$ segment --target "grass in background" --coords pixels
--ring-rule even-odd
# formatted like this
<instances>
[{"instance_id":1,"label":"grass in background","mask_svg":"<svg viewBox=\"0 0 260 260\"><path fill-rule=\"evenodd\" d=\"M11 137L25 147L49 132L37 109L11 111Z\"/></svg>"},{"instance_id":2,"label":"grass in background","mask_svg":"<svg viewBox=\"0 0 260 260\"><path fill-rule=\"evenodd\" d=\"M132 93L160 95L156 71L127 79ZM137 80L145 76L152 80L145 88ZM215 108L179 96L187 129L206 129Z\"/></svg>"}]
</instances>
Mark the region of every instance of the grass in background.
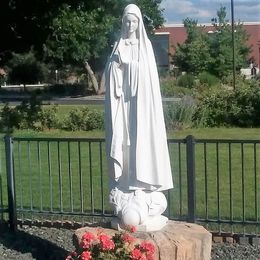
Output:
<instances>
[{"instance_id":1,"label":"grass in background","mask_svg":"<svg viewBox=\"0 0 260 260\"><path fill-rule=\"evenodd\" d=\"M92 144L91 150L92 158L90 156L88 143L71 142L69 154L68 149L68 144L64 142L56 143L50 143L48 152L48 146L45 142L38 144L34 141L29 147L27 142L14 145L17 195L17 205L21 208L31 210L49 211L100 212L103 208L106 212L111 210L108 201L108 180L106 169L106 160L104 147L102 143L102 152L100 156L98 144ZM215 219L258 220L260 194L255 188L260 188L260 164L259 159L260 145L256 146L257 157L258 161L254 162L253 145L247 144L243 147L244 151L243 156L240 144L232 145L231 156L232 162L231 169L229 163L229 152L227 144L220 144L218 155L215 144L207 144L207 168L204 164L205 157L203 144L196 144L196 187L197 217ZM175 218L187 216L187 188L186 165L186 148L184 144L170 144L170 150L175 186L169 193L170 202L168 209L169 216ZM196 138L205 139L260 139L260 129L223 128L197 129L171 130L168 134L168 138L184 138L188 135L192 135ZM55 130L40 132L22 130L13 132L13 136L36 137L104 137L104 131L82 132L84 131L70 132ZM7 204L6 191L6 185L4 146L1 143L1 162L0 175L3 187L2 195L3 205ZM100 158L103 162L103 175L101 175ZM102 194L101 184L104 188L104 194ZM93 186L90 185L93 180ZM204 195L207 190L207 196ZM83 197L83 203L80 202Z\"/></svg>"}]
</instances>

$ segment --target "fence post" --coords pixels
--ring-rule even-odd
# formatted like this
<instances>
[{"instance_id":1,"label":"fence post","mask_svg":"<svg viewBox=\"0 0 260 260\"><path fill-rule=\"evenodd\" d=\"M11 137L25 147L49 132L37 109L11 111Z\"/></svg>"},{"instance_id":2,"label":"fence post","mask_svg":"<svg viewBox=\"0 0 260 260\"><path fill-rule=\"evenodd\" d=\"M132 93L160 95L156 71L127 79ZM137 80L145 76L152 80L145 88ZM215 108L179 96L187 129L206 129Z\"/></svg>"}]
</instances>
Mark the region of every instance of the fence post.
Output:
<instances>
[{"instance_id":1,"label":"fence post","mask_svg":"<svg viewBox=\"0 0 260 260\"><path fill-rule=\"evenodd\" d=\"M5 139L6 160L7 184L8 192L8 206L9 220L10 230L12 231L16 231L17 229L17 218L16 205L15 186L15 182L13 164L13 150L12 137L6 134Z\"/></svg>"},{"instance_id":2,"label":"fence post","mask_svg":"<svg viewBox=\"0 0 260 260\"><path fill-rule=\"evenodd\" d=\"M193 136L191 135L190 135L186 137L186 146L187 166L187 180L188 210L188 222L194 223L196 218L195 213L196 209L196 205L195 178L195 141Z\"/></svg>"}]
</instances>

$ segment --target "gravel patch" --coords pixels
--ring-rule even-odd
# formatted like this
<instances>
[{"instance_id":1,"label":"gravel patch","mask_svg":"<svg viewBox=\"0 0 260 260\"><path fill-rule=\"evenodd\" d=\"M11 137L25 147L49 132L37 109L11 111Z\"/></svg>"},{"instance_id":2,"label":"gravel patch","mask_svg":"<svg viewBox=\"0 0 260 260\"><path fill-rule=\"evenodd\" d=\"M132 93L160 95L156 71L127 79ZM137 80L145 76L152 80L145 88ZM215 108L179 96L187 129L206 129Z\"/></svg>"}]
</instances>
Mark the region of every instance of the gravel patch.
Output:
<instances>
[{"instance_id":1,"label":"gravel patch","mask_svg":"<svg viewBox=\"0 0 260 260\"><path fill-rule=\"evenodd\" d=\"M229 243L219 244L213 243L212 248L212 260L227 260L231 259L238 260L259 260L260 258L260 247L259 245L255 245L253 246L249 244L245 245L236 244L236 243L233 244Z\"/></svg>"},{"instance_id":2,"label":"gravel patch","mask_svg":"<svg viewBox=\"0 0 260 260\"><path fill-rule=\"evenodd\" d=\"M46 260L54 260L65 259L69 252L73 250L74 248L72 241L73 229L57 228L29 226L23 226L19 228L17 233L11 233L3 230L0 234L0 260L4 259L7 260L29 260L33 259ZM223 260L227 259L246 260L253 260L260 259L260 246L243 245L226 243L221 244L213 243L212 250L212 260Z\"/></svg>"},{"instance_id":3,"label":"gravel patch","mask_svg":"<svg viewBox=\"0 0 260 260\"><path fill-rule=\"evenodd\" d=\"M11 260L15 259L20 260L28 260L35 259L44 260L48 259L52 260L65 259L69 252L73 250L74 248L72 241L72 237L74 230L52 228L42 227L34 227L24 226L21 228L19 228L18 232L14 233L4 232L0 234L0 259L5 259Z\"/></svg>"}]
</instances>

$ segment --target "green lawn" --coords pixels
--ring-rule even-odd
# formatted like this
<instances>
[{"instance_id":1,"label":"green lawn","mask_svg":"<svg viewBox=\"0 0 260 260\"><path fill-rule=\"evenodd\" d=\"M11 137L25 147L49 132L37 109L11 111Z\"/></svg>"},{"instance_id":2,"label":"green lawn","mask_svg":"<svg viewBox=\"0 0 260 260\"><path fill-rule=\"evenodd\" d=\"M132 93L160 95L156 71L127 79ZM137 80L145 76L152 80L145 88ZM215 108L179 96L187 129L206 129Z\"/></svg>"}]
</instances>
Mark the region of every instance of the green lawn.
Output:
<instances>
[{"instance_id":1,"label":"green lawn","mask_svg":"<svg viewBox=\"0 0 260 260\"><path fill-rule=\"evenodd\" d=\"M108 178L106 172L105 144L101 144L101 152L99 143L92 143L90 147L88 143L74 141L69 144L65 142L20 142L14 141L14 161L16 184L17 207L22 209L46 211L83 212L97 212L112 210L108 204ZM195 150L196 162L196 209L197 217L210 219L233 220L259 220L260 182L260 163L259 159L260 145L246 144L241 148L241 144L232 144L230 150L228 144L218 144L218 153L215 143L205 145L198 143ZM170 150L175 188L169 192L169 203L168 212L169 216L174 218L185 217L187 213L187 188L186 165L186 144L170 144ZM260 140L260 129L220 128L210 129L187 129L168 133L168 138L184 138L188 135L192 135L196 138L205 139L233 139ZM19 137L104 137L104 131L82 132L69 132L54 130L41 133L30 131L15 131L13 135ZM1 148L1 162L0 175L2 183L2 201L6 206L6 185L4 155L4 148L2 143ZM99 161L102 160L102 168Z\"/></svg>"}]
</instances>

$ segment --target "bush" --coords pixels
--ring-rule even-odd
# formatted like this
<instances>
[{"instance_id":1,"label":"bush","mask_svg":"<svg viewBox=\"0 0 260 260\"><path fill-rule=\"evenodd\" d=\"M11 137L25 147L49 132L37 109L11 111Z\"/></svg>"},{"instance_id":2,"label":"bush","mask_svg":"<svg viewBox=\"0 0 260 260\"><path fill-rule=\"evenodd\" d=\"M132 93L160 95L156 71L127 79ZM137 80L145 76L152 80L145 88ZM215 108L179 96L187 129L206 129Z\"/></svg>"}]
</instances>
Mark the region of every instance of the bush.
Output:
<instances>
[{"instance_id":1,"label":"bush","mask_svg":"<svg viewBox=\"0 0 260 260\"><path fill-rule=\"evenodd\" d=\"M52 128L59 128L59 121L57 113L58 105L54 105L42 110L40 114L40 118L39 119L41 123L41 128L44 129L48 128L49 130Z\"/></svg>"},{"instance_id":2,"label":"bush","mask_svg":"<svg viewBox=\"0 0 260 260\"><path fill-rule=\"evenodd\" d=\"M11 70L9 74L9 79L11 83L18 84L31 84L40 82L44 80L47 73L47 68L43 64L38 61L37 60L33 52L31 50L30 52L23 54L13 54L13 58L10 60L9 65Z\"/></svg>"},{"instance_id":3,"label":"bush","mask_svg":"<svg viewBox=\"0 0 260 260\"><path fill-rule=\"evenodd\" d=\"M161 93L163 97L182 97L186 95L191 95L192 90L185 87L180 87L176 85L177 83L176 79L172 77L165 77L161 79L161 86L160 84L161 89Z\"/></svg>"},{"instance_id":4,"label":"bush","mask_svg":"<svg viewBox=\"0 0 260 260\"><path fill-rule=\"evenodd\" d=\"M219 79L215 76L207 72L203 72L198 75L198 79L200 83L200 84L207 85L209 87L216 85L219 83Z\"/></svg>"},{"instance_id":5,"label":"bush","mask_svg":"<svg viewBox=\"0 0 260 260\"><path fill-rule=\"evenodd\" d=\"M193 120L196 125L213 127L226 126L251 127L256 127L260 126L260 83L255 81L251 81L247 84L237 85L236 90L232 90L228 89L220 88L216 90L205 93L199 100L196 110L193 117Z\"/></svg>"},{"instance_id":6,"label":"bush","mask_svg":"<svg viewBox=\"0 0 260 260\"><path fill-rule=\"evenodd\" d=\"M0 125L1 131L8 132L10 132L14 130L14 128L19 129L36 129L40 126L38 126L40 115L40 114L42 110L41 102L34 96L32 96L29 100L25 100L19 105L15 107L11 107L7 104L4 106L0 113Z\"/></svg>"},{"instance_id":7,"label":"bush","mask_svg":"<svg viewBox=\"0 0 260 260\"><path fill-rule=\"evenodd\" d=\"M180 75L182 76L178 77L177 81L177 85L181 87L190 88L192 88L195 84L195 77L191 74L183 74L185 75Z\"/></svg>"},{"instance_id":8,"label":"bush","mask_svg":"<svg viewBox=\"0 0 260 260\"><path fill-rule=\"evenodd\" d=\"M104 127L104 117L103 113L102 113L97 110L91 110L91 112L88 108L84 108L82 109L75 109L71 111L70 111L69 115L65 118L64 127L67 130L74 131L83 130L87 131L97 129L103 129Z\"/></svg>"},{"instance_id":9,"label":"bush","mask_svg":"<svg viewBox=\"0 0 260 260\"><path fill-rule=\"evenodd\" d=\"M166 127L168 130L175 129L181 129L181 128L190 126L192 123L192 116L194 111L195 105L193 99L190 97L186 96L180 101L170 105L165 106L164 110L164 114Z\"/></svg>"},{"instance_id":10,"label":"bush","mask_svg":"<svg viewBox=\"0 0 260 260\"><path fill-rule=\"evenodd\" d=\"M18 114L16 109L11 107L6 103L0 112L0 127L1 131L9 133L13 131L14 129L18 127L20 121L19 114Z\"/></svg>"}]
</instances>

